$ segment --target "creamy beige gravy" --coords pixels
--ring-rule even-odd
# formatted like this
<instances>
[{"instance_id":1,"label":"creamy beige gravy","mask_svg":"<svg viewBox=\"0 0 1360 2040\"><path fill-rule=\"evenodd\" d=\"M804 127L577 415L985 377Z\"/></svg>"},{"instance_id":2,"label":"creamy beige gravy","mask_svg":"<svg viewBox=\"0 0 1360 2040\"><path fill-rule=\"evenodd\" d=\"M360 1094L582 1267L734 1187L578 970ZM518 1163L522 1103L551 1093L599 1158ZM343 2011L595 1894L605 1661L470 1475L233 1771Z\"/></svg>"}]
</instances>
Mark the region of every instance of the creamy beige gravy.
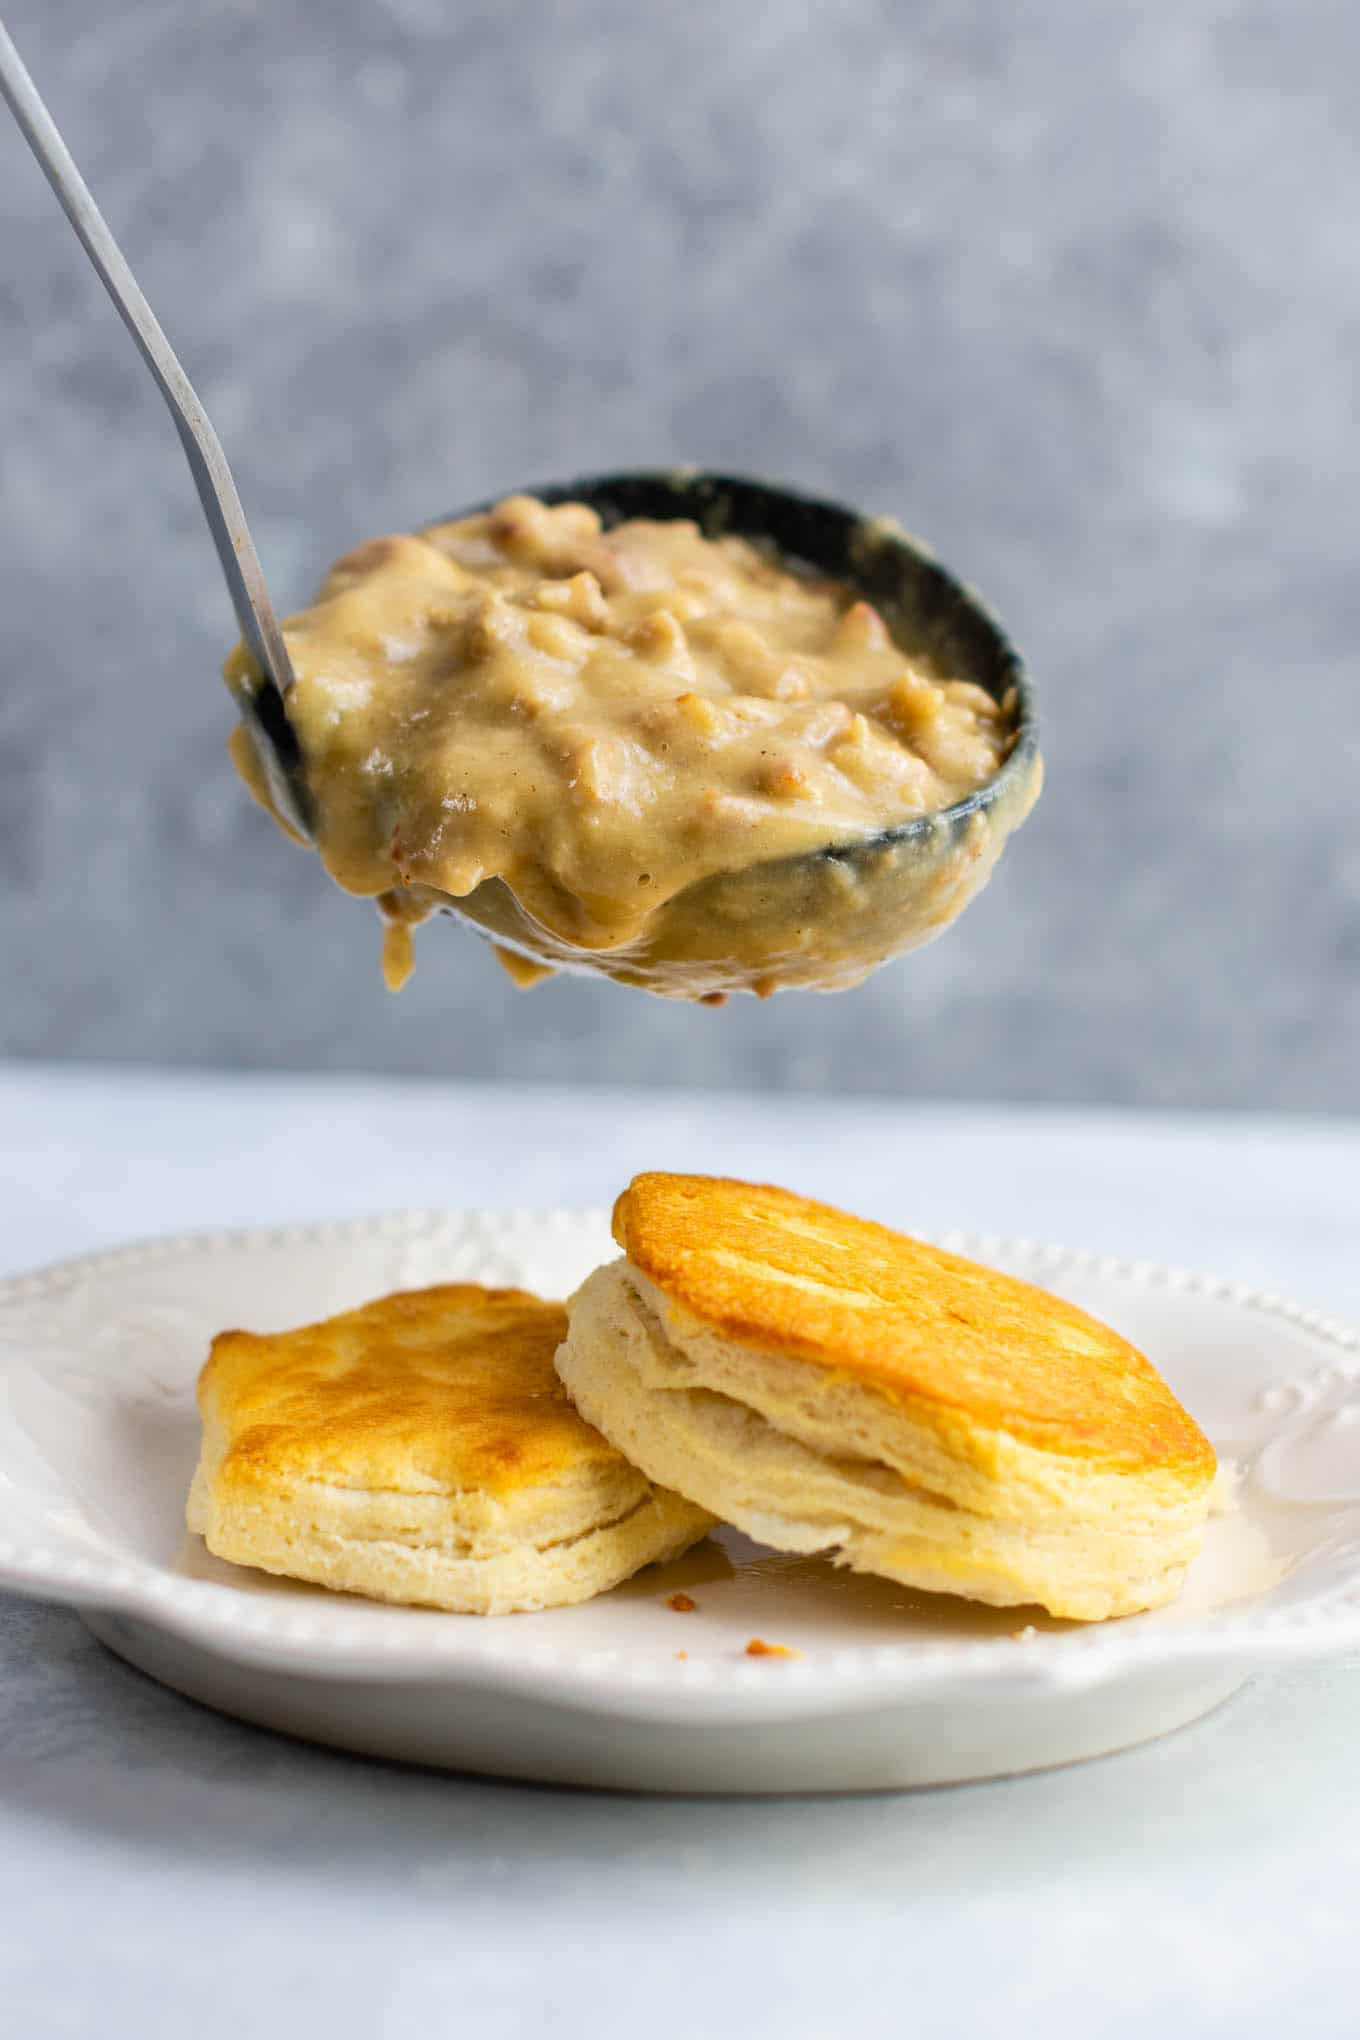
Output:
<instances>
[{"instance_id":1,"label":"creamy beige gravy","mask_svg":"<svg viewBox=\"0 0 1360 2040\"><path fill-rule=\"evenodd\" d=\"M897 823L945 808L993 778L1014 740L1010 706L897 645L884 618L849 587L794 570L742 537L705 538L693 522L632 520L606 532L590 507L512 497L488 513L363 545L332 568L315 603L284 629L296 675L287 710L301 746L318 847L329 873L349 892L376 897L388 920L387 977L395 988L411 968L411 924L442 905L477 900L473 916L503 938L502 958L521 983L574 958L684 996L819 979L780 964L788 945L753 927L745 976L740 924L725 932L731 969L684 961L690 942L675 903L706 880L836 845L866 843ZM961 849L963 867L995 857L1015 814L987 853L985 823ZM629 959L660 947L674 951L675 970L651 969L629 970ZM248 743L233 752L253 791L269 805ZM854 982L878 957L848 973L828 953L826 983ZM234 685L249 678L249 657L239 646L226 670ZM752 921L766 910L748 887Z\"/></svg>"}]
</instances>

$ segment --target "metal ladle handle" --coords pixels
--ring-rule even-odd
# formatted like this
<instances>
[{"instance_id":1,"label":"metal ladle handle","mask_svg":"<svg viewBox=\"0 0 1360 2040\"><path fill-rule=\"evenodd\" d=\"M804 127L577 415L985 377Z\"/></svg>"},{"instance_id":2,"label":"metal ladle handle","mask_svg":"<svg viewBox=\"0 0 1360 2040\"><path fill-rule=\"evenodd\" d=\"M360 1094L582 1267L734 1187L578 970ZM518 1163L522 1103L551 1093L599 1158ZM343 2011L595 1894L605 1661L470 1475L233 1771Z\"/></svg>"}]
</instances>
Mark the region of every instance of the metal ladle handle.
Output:
<instances>
[{"instance_id":1,"label":"metal ladle handle","mask_svg":"<svg viewBox=\"0 0 1360 2040\"><path fill-rule=\"evenodd\" d=\"M91 195L3 24L0 20L0 90L171 410L214 541L244 640L265 676L283 697L293 679L291 663L222 446L196 394Z\"/></svg>"}]
</instances>

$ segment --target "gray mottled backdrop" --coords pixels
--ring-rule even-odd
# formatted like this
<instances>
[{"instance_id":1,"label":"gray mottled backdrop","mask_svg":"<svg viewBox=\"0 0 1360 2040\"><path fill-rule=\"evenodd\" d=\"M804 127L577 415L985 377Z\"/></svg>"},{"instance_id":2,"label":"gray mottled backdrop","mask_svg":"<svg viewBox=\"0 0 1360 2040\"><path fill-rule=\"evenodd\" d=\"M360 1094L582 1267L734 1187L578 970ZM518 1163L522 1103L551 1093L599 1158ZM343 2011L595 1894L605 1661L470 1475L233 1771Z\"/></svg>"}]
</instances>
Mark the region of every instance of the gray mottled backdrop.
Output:
<instances>
[{"instance_id":1,"label":"gray mottled backdrop","mask_svg":"<svg viewBox=\"0 0 1360 2040\"><path fill-rule=\"evenodd\" d=\"M1046 799L984 898L943 942L849 996L693 1011L578 982L515 994L478 942L442 923L426 932L416 981L395 1002L379 986L376 928L248 805L223 756L229 704L215 677L233 625L177 442L139 363L20 142L0 121L0 625L5 683L0 738L0 1048L20 1055L851 1087L927 1093L1360 1108L1357 477L1359 17L1351 0L543 0L11 0L9 22L220 427L280 599L300 604L332 554L534 478L677 458L755 469L902 515L989 594L1026 650L1044 691L1051 773Z\"/></svg>"}]
</instances>

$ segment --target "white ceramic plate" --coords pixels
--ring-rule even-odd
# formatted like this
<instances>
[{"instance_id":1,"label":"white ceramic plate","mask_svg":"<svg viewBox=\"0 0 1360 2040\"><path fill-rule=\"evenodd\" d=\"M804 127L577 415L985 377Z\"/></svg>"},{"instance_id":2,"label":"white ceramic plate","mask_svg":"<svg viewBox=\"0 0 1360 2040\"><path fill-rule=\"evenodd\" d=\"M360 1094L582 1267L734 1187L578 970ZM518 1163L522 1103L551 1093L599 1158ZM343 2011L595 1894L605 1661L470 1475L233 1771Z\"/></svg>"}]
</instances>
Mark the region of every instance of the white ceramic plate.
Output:
<instances>
[{"instance_id":1,"label":"white ceramic plate","mask_svg":"<svg viewBox=\"0 0 1360 2040\"><path fill-rule=\"evenodd\" d=\"M388 1290L452 1277L514 1283L561 1296L613 1249L602 1213L409 1215L350 1225L170 1239L73 1262L0 1286L0 1581L27 1594L75 1603L104 1642L163 1682L223 1710L318 1741L441 1766L587 1784L670 1790L798 1791L922 1784L1027 1769L1110 1751L1194 1719L1271 1663L1360 1645L1360 1338L1273 1297L1196 1276L997 1239L948 1238L945 1244L1035 1280L1108 1320L1147 1352L1240 1472L1235 1508L1215 1519L1181 1601L1171 1609L1091 1628L1056 1623L1035 1611L991 1611L771 1553L730 1532L582 1607L491 1620L390 1608L216 1562L182 1527L183 1502L198 1443L192 1388L210 1334L229 1324L274 1330L339 1311ZM755 1636L797 1654L752 1658L744 1647ZM667 1606L680 1588L699 1604L691 1614Z\"/></svg>"}]
</instances>

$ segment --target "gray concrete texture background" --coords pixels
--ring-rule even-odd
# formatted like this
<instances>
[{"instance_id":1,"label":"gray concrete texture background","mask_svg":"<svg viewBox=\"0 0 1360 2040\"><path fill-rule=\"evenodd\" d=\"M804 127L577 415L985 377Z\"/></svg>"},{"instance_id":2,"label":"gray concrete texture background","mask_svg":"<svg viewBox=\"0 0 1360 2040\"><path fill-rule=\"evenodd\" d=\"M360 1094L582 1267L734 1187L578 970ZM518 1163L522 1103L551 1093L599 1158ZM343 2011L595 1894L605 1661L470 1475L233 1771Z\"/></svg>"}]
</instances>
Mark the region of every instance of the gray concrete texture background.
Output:
<instances>
[{"instance_id":1,"label":"gray concrete texture background","mask_svg":"<svg viewBox=\"0 0 1360 2040\"><path fill-rule=\"evenodd\" d=\"M745 0L331 0L10 0L9 25L220 428L279 600L299 606L330 558L355 542L537 479L679 459L760 472L903 517L991 598L1031 660L1045 707L1049 789L986 895L942 942L849 995L693 1010L578 981L516 993L477 940L442 921L423 932L415 982L395 1001L380 987L376 920L275 835L238 786L223 753L231 709L216 676L233 622L178 444L142 367L16 134L0 120L0 634L4 669L0 732L0 1050L34 1056L1333 1110L1360 1109L1360 899L1356 385L1360 348L1360 13L1349 0Z\"/></svg>"}]
</instances>

